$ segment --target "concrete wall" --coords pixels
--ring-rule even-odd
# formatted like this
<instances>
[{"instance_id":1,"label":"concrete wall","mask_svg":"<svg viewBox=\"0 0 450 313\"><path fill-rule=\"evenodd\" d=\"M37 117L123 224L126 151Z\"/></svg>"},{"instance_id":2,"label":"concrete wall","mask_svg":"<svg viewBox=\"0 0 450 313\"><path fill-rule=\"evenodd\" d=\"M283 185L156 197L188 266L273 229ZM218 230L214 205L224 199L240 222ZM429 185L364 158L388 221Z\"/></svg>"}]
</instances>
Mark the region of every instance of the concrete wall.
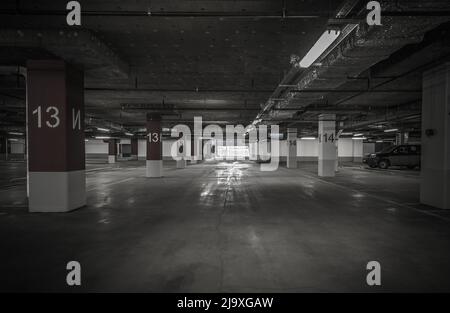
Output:
<instances>
[{"instance_id":1,"label":"concrete wall","mask_svg":"<svg viewBox=\"0 0 450 313\"><path fill-rule=\"evenodd\" d=\"M370 153L370 151L374 150L374 144L369 145L363 144L363 140L353 140L350 138L341 138L338 142L338 154L341 161L350 161L361 162L362 160L364 149ZM297 155L299 160L306 161L316 161L318 156L318 140L303 140L297 139ZM108 144L103 142L103 140L88 139L90 140L86 142L86 154L90 157L106 157L108 153ZM163 140L163 159L171 159L171 150L172 146L175 142L175 140ZM138 155L139 159L146 159L146 142L143 138L138 141ZM287 157L287 141L283 139L280 143L280 155L282 162ZM120 144L129 144L131 140L127 139L121 139ZM251 150L256 145L252 144Z\"/></svg>"},{"instance_id":2,"label":"concrete wall","mask_svg":"<svg viewBox=\"0 0 450 313\"><path fill-rule=\"evenodd\" d=\"M108 153L108 143L103 142L103 140L91 139L87 139L89 140L85 142L85 151L86 155L96 154L107 155Z\"/></svg>"},{"instance_id":3,"label":"concrete wall","mask_svg":"<svg viewBox=\"0 0 450 313\"><path fill-rule=\"evenodd\" d=\"M89 139L85 144L86 154L90 157L99 157L104 156L105 158L108 154L108 143L103 142L103 140ZM138 157L144 159L146 158L146 142L143 138L138 141ZM163 143L163 157L170 157L170 149L172 145L175 141L173 140L164 140ZM131 144L131 139L121 139L119 144Z\"/></svg>"},{"instance_id":4,"label":"concrete wall","mask_svg":"<svg viewBox=\"0 0 450 313\"><path fill-rule=\"evenodd\" d=\"M338 154L340 161L362 162L363 154L363 140L354 140L350 138L342 138L338 140ZM297 139L297 155L299 160L306 161L316 161L318 157L318 140L305 140ZM284 160L287 155L287 141L283 140L284 141L280 141L280 149L281 159Z\"/></svg>"}]
</instances>

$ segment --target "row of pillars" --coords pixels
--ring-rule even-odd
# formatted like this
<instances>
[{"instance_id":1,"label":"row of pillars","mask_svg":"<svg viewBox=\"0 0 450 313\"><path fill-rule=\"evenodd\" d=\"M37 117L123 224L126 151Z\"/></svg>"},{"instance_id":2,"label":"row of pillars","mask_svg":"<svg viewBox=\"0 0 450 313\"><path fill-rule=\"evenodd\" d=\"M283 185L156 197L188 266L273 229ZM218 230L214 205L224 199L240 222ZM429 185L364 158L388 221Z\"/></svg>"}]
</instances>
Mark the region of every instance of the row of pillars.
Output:
<instances>
[{"instance_id":1,"label":"row of pillars","mask_svg":"<svg viewBox=\"0 0 450 313\"><path fill-rule=\"evenodd\" d=\"M334 177L337 170L338 155L337 157L337 145L335 129L336 129L336 114L323 114L319 116L318 135L319 146L318 149L318 175L321 177ZM287 168L297 168L297 128L287 128Z\"/></svg>"},{"instance_id":2,"label":"row of pillars","mask_svg":"<svg viewBox=\"0 0 450 313\"><path fill-rule=\"evenodd\" d=\"M29 208L30 212L65 212L84 206L86 202L84 122L84 73L59 60L27 61L27 108ZM422 147L421 202L440 208L450 208L450 99L447 95L450 91L450 64L445 64L425 73L423 78ZM333 176L336 168L337 153L335 133L335 116L331 114L320 115L319 128L319 176ZM157 115L151 115L146 123L149 136L147 143L147 177L162 177L162 157L161 118ZM288 136L290 140L289 151L294 151L294 131L290 130ZM295 166L292 157L291 153L288 159L290 167Z\"/></svg>"},{"instance_id":3,"label":"row of pillars","mask_svg":"<svg viewBox=\"0 0 450 313\"><path fill-rule=\"evenodd\" d=\"M147 122L146 126L147 130L146 176L149 177L163 177L162 139L161 115L157 114L149 114L147 117ZM191 143L191 164L197 164L197 156L201 156L202 152L202 145L200 141L196 139L202 136L198 134L194 134ZM110 139L108 142L108 162L111 164L116 163L117 153L117 147L118 139ZM131 159L138 159L138 140L135 138L131 138ZM184 156L186 152L184 142L178 141L178 153L180 156ZM186 159L182 157L176 161L176 166L178 169L186 167Z\"/></svg>"}]
</instances>

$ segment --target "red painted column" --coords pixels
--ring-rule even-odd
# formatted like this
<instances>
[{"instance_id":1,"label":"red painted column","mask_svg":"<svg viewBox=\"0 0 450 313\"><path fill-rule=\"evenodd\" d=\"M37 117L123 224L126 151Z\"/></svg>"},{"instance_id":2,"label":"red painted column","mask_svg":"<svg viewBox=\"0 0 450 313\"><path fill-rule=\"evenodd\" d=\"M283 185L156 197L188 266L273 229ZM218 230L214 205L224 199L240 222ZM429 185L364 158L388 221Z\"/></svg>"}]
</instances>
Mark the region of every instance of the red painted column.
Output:
<instances>
[{"instance_id":1,"label":"red painted column","mask_svg":"<svg viewBox=\"0 0 450 313\"><path fill-rule=\"evenodd\" d=\"M138 158L138 139L136 138L132 138L130 142L131 144L131 157L132 159L137 160Z\"/></svg>"},{"instance_id":2,"label":"red painted column","mask_svg":"<svg viewBox=\"0 0 450 313\"><path fill-rule=\"evenodd\" d=\"M27 64L27 118L28 124L29 208L29 212L66 212L84 206L86 202L85 173L84 111L84 73L59 60L45 60L33 61L29 60Z\"/></svg>"},{"instance_id":3,"label":"red painted column","mask_svg":"<svg viewBox=\"0 0 450 313\"><path fill-rule=\"evenodd\" d=\"M147 150L146 173L146 177L162 177L163 173L162 148L162 139L161 116L158 114L147 114Z\"/></svg>"},{"instance_id":4,"label":"red painted column","mask_svg":"<svg viewBox=\"0 0 450 313\"><path fill-rule=\"evenodd\" d=\"M116 163L117 155L117 140L115 139L109 139L108 142L108 162L109 164L113 164Z\"/></svg>"}]
</instances>

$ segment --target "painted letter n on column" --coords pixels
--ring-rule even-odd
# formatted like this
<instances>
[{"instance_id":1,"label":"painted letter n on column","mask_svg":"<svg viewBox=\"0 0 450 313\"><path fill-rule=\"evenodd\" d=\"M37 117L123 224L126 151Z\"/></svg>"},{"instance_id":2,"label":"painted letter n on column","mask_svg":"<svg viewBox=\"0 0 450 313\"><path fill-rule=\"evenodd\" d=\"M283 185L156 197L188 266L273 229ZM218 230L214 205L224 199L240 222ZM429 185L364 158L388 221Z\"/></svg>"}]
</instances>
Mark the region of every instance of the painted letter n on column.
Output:
<instances>
[{"instance_id":1,"label":"painted letter n on column","mask_svg":"<svg viewBox=\"0 0 450 313\"><path fill-rule=\"evenodd\" d=\"M27 104L29 147L29 212L67 212L86 205L85 174L84 112L84 82L83 71L78 70L59 60L28 60L27 65Z\"/></svg>"}]
</instances>

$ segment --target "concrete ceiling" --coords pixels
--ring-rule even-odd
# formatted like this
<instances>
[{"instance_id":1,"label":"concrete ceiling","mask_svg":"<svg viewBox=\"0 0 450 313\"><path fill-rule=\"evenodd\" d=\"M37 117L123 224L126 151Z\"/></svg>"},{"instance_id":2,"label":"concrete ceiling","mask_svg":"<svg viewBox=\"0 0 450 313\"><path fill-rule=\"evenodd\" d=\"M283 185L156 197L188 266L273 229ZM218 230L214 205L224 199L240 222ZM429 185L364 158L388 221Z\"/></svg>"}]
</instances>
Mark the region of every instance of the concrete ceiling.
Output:
<instances>
[{"instance_id":1,"label":"concrete ceiling","mask_svg":"<svg viewBox=\"0 0 450 313\"><path fill-rule=\"evenodd\" d=\"M283 126L298 126L305 134L315 132L317 115L323 112L336 111L346 128L365 127L383 118L392 124L391 115L408 117L402 124L413 129L420 126L418 119L414 120L409 116L420 113L421 72L435 62L448 60L449 47L448 36L448 1L396 1L396 7L386 1L382 3L387 12L385 27L378 30L366 29L363 25L364 1L295 0L275 1L138 1L97 0L81 1L83 13L81 27L67 27L65 17L65 1L20 1L0 4L0 65L5 67L0 72L0 103L3 127L23 127L25 90L23 80L14 68L25 64L25 59L62 58L85 69L85 99L88 124L113 125L119 129L136 130L143 127L147 111L162 111L166 126L192 122L194 116L202 116L203 120L218 123L249 124L259 115L266 123L279 123ZM352 54L366 60L357 65L352 59L330 50L321 68L297 69L290 63L292 55L304 56L329 25L336 27L336 18L357 19L337 22L342 29L352 23L359 26L347 38L360 35L347 51L338 45L335 50ZM290 100L264 111L269 99L274 97ZM313 69L318 73L313 85L300 85ZM356 92L368 88L368 76L372 87L381 84L374 92ZM278 88L281 82L295 85L295 88ZM366 50L376 54L368 62ZM348 92L329 92L330 89L352 90ZM294 96L290 96L291 90L297 90ZM305 88L321 91L312 93ZM409 18L406 13L416 15Z\"/></svg>"}]
</instances>

